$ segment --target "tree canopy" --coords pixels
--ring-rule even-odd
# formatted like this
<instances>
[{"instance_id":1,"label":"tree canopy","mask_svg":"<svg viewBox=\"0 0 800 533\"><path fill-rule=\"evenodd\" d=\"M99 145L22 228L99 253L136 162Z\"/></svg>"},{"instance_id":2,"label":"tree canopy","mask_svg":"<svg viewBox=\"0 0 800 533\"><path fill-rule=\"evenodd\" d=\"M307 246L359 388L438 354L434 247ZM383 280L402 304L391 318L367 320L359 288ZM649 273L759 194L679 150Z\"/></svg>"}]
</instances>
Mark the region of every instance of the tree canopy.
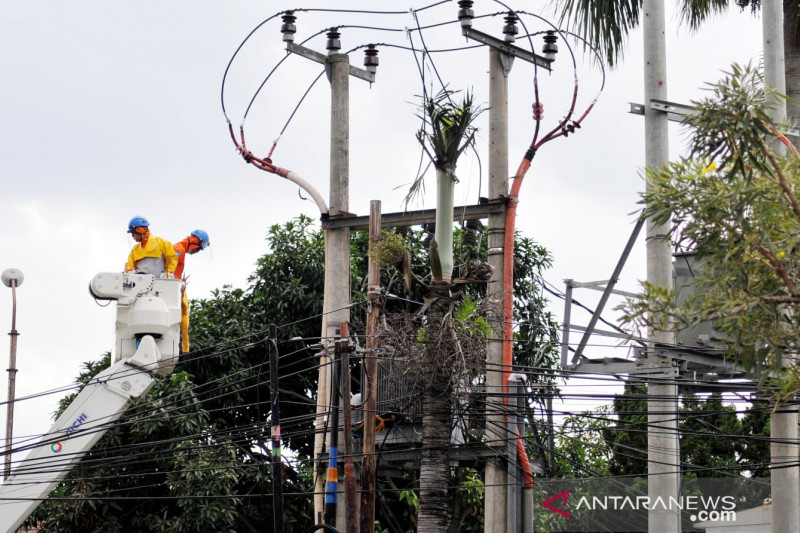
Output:
<instances>
[{"instance_id":1,"label":"tree canopy","mask_svg":"<svg viewBox=\"0 0 800 533\"><path fill-rule=\"evenodd\" d=\"M678 302L673 292L646 283L643 299L628 306L627 321L641 322L663 330L676 330L705 321L712 321L727 354L757 372L764 383L778 387L786 395L794 395L800 384L800 374L796 363L800 325L800 256L797 252L800 241L800 203L796 194L800 183L800 157L780 132L782 125L771 122L760 71L752 67L734 65L725 78L709 88L710 95L696 103L696 113L685 120L691 128L690 153L664 168L647 170L651 186L643 198L644 216L651 217L658 223L672 223L671 239L677 251L692 253L700 266L695 270L696 294L684 302ZM663 318L655 324L653 316Z\"/></svg>"}]
</instances>

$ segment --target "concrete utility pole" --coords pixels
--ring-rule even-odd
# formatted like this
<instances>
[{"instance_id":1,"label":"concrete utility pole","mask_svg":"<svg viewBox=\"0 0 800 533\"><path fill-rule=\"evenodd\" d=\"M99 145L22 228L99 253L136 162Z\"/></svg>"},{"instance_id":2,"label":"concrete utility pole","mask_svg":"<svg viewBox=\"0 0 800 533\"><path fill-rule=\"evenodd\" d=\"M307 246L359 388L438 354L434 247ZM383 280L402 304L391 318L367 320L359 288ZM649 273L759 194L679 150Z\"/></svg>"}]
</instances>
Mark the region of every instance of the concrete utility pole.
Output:
<instances>
[{"instance_id":1,"label":"concrete utility pole","mask_svg":"<svg viewBox=\"0 0 800 533\"><path fill-rule=\"evenodd\" d=\"M772 515L772 531L776 533L791 531L800 531L800 510L797 505L800 501L800 478L798 471L798 409L796 404L781 406L770 415L770 447Z\"/></svg>"},{"instance_id":2,"label":"concrete utility pole","mask_svg":"<svg viewBox=\"0 0 800 533\"><path fill-rule=\"evenodd\" d=\"M668 371L648 384L648 493L651 502L661 497L662 501L678 500L680 485L680 459L678 435L678 388L673 378L676 374L670 360L655 361ZM667 86L664 0L643 0L645 127L645 160L647 168L659 168L669 162L668 116L666 112L655 110L649 105L653 99L667 101ZM647 282L657 286L672 288L672 258L670 241L665 238L669 232L669 222L659 226L648 219L646 226ZM658 532L680 532L680 509L665 509L659 508L650 510L648 515L649 531ZM649 335L651 343L674 344L674 333L651 331Z\"/></svg>"},{"instance_id":3,"label":"concrete utility pole","mask_svg":"<svg viewBox=\"0 0 800 533\"><path fill-rule=\"evenodd\" d=\"M329 39L329 50L330 80L332 92L331 106L330 197L330 216L346 214L349 208L349 56L338 53L339 46L332 47L330 41L334 40L338 42L338 33L334 39ZM336 330L350 319L350 228L345 228L329 229L327 253L331 256L325 275L325 299L330 303L328 318L326 339L333 339L336 335ZM337 512L337 529L345 531L345 512ZM330 426L329 435L340 429ZM331 399L334 404L339 401L335 398ZM349 398L344 398L343 402L349 402Z\"/></svg>"},{"instance_id":4,"label":"concrete utility pole","mask_svg":"<svg viewBox=\"0 0 800 533\"><path fill-rule=\"evenodd\" d=\"M502 459L505 454L505 443L510 437L506 430L504 402L500 394L503 390L502 364L503 360L503 300L504 280L503 276L504 244L506 209L488 216L488 262L493 268L493 273L488 283L490 313L497 318L492 323L493 330L487 346L486 399L486 438L489 448L497 451L487 460L485 478L484 527L485 533L506 533L507 527L506 509L507 505L506 487L507 475ZM508 197L508 79L503 66L503 53L491 47L489 54L490 72L489 101L490 124L489 139L489 200L500 200Z\"/></svg>"},{"instance_id":5,"label":"concrete utility pole","mask_svg":"<svg viewBox=\"0 0 800 533\"><path fill-rule=\"evenodd\" d=\"M800 459L798 441L798 408L796 404L782 405L770 415L770 457L771 467L772 532L800 531ZM782 0L763 0L762 5L762 32L765 82L766 88L781 94L786 94L784 42L783 27L784 17ZM786 100L767 91L767 102L771 104L770 115L775 124L780 124L786 120ZM774 142L773 149L785 151L780 142Z\"/></svg>"},{"instance_id":6,"label":"concrete utility pole","mask_svg":"<svg viewBox=\"0 0 800 533\"><path fill-rule=\"evenodd\" d=\"M4 463L4 480L9 477L11 468L13 428L13 420L15 396L15 380L17 371L16 364L16 354L18 333L16 329L16 289L22 282L24 278L21 272L16 269L7 269L1 274L2 281L6 286L11 288L12 292L12 322L10 334L10 350L7 407L7 418L5 444L6 453Z\"/></svg>"},{"instance_id":7,"label":"concrete utility pole","mask_svg":"<svg viewBox=\"0 0 800 533\"><path fill-rule=\"evenodd\" d=\"M375 82L375 74L378 64L377 51L372 48L365 51L365 70L350 66L348 55L339 53L341 47L338 29L332 28L327 34L327 56L293 42L295 31L294 16L288 13L284 18L283 32L288 52L295 53L324 65L331 85L331 124L329 217L333 219L349 215L349 76L353 75L371 83ZM340 325L349 322L350 316L350 230L348 226L342 225L325 229L325 271L322 328L322 342L328 349L332 345L331 340L336 338ZM321 359L318 385L316 431L314 450L315 464L319 465L323 446L325 414L334 406L328 404L331 400L329 393L332 376L330 350L326 350L326 355ZM314 513L315 523L325 511L326 499L337 500L336 494L326 494L324 480L318 474L315 478ZM337 431L337 427L328 427L328 437ZM336 454L338 450L332 449L328 454ZM333 487L339 480L333 479Z\"/></svg>"}]
</instances>

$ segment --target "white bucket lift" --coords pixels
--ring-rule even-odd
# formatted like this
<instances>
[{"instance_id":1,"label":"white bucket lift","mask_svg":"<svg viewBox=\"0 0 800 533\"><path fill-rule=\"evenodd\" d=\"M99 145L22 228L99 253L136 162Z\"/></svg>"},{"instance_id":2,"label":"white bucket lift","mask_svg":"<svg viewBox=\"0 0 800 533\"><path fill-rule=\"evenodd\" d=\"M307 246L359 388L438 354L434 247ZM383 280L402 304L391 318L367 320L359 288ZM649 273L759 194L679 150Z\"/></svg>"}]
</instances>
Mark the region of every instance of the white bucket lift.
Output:
<instances>
[{"instance_id":1,"label":"white bucket lift","mask_svg":"<svg viewBox=\"0 0 800 533\"><path fill-rule=\"evenodd\" d=\"M155 383L156 375L170 375L178 361L180 332L182 281L175 279L156 279L151 275L112 273L99 273L90 281L90 291L96 299L117 300L115 355L110 367L97 375L88 383L23 461L13 468L11 476L0 485L0 533L13 533L77 463L115 423L136 398L144 396Z\"/></svg>"}]
</instances>

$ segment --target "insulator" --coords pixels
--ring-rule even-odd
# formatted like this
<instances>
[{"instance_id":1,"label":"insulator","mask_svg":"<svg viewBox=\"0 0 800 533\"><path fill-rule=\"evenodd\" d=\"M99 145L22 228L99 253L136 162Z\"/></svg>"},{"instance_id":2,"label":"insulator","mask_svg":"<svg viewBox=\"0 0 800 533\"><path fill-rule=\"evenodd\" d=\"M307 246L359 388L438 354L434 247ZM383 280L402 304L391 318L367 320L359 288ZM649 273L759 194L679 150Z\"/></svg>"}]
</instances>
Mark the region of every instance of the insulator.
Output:
<instances>
[{"instance_id":1,"label":"insulator","mask_svg":"<svg viewBox=\"0 0 800 533\"><path fill-rule=\"evenodd\" d=\"M466 223L466 229L478 232L483 230L484 226L480 219L469 219Z\"/></svg>"},{"instance_id":2,"label":"insulator","mask_svg":"<svg viewBox=\"0 0 800 533\"><path fill-rule=\"evenodd\" d=\"M551 61L555 59L555 56L558 51L558 47L556 43L558 38L554 31L550 30L551 31L547 31L543 38L545 43L543 47L543 54L545 58Z\"/></svg>"},{"instance_id":3,"label":"insulator","mask_svg":"<svg viewBox=\"0 0 800 533\"><path fill-rule=\"evenodd\" d=\"M337 28L331 28L327 33L327 39L326 48L329 52L333 52L337 51L341 49L340 34L337 30Z\"/></svg>"},{"instance_id":4,"label":"insulator","mask_svg":"<svg viewBox=\"0 0 800 533\"><path fill-rule=\"evenodd\" d=\"M480 219L471 219L466 221L466 230L463 235L463 244L467 251L468 258L477 258L478 254L478 233L483 231L483 225Z\"/></svg>"},{"instance_id":5,"label":"insulator","mask_svg":"<svg viewBox=\"0 0 800 533\"><path fill-rule=\"evenodd\" d=\"M470 250L476 248L477 244L477 237L474 231L466 231L463 235L463 246Z\"/></svg>"},{"instance_id":6,"label":"insulator","mask_svg":"<svg viewBox=\"0 0 800 533\"><path fill-rule=\"evenodd\" d=\"M506 23L503 28L504 38L505 42L510 43L515 42L518 32L518 28L516 22L518 19L516 15L512 12L509 12L507 16L503 17Z\"/></svg>"},{"instance_id":7,"label":"insulator","mask_svg":"<svg viewBox=\"0 0 800 533\"><path fill-rule=\"evenodd\" d=\"M407 241L410 237L412 233L412 228L409 226L398 226L394 228L394 232L404 237Z\"/></svg>"},{"instance_id":8,"label":"insulator","mask_svg":"<svg viewBox=\"0 0 800 533\"><path fill-rule=\"evenodd\" d=\"M283 35L283 42L294 42L294 35L297 29L294 23L296 20L296 18L291 11L283 15L282 18L283 23L281 27L281 32Z\"/></svg>"},{"instance_id":9,"label":"insulator","mask_svg":"<svg viewBox=\"0 0 800 533\"><path fill-rule=\"evenodd\" d=\"M543 116L543 104L539 102L535 102L537 103L532 104L533 114L533 119L537 121L542 120Z\"/></svg>"},{"instance_id":10,"label":"insulator","mask_svg":"<svg viewBox=\"0 0 800 533\"><path fill-rule=\"evenodd\" d=\"M365 50L364 65L367 71L370 72L375 73L379 64L378 51L375 47L375 45L369 45L367 49Z\"/></svg>"},{"instance_id":11,"label":"insulator","mask_svg":"<svg viewBox=\"0 0 800 533\"><path fill-rule=\"evenodd\" d=\"M473 0L458 0L459 9L458 14L458 18L462 27L472 27L472 20L474 17L474 12L471 8L473 4Z\"/></svg>"},{"instance_id":12,"label":"insulator","mask_svg":"<svg viewBox=\"0 0 800 533\"><path fill-rule=\"evenodd\" d=\"M422 242L426 250L428 249L431 241L434 237L435 233L435 223L426 223L424 226L425 235Z\"/></svg>"}]
</instances>

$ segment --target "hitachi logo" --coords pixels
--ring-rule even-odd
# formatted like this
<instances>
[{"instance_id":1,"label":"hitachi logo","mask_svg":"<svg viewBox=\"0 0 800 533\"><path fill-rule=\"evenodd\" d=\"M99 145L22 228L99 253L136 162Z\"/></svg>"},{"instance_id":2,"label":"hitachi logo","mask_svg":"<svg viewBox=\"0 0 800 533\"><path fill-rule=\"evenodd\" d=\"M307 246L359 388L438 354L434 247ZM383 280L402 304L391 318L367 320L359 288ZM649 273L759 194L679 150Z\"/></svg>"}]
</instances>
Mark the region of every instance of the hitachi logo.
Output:
<instances>
[{"instance_id":1,"label":"hitachi logo","mask_svg":"<svg viewBox=\"0 0 800 533\"><path fill-rule=\"evenodd\" d=\"M71 426L66 429L66 437L68 438L89 418L85 413L81 413L74 422L73 422Z\"/></svg>"}]
</instances>

